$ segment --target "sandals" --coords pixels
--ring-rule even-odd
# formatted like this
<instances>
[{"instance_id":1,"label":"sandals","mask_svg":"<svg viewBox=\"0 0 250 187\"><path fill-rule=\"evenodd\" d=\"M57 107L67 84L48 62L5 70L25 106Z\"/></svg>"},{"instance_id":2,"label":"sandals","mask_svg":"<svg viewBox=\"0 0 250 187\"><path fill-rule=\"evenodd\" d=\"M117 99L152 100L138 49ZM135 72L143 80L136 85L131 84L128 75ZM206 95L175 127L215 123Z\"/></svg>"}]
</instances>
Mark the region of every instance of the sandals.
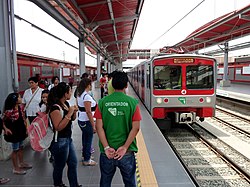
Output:
<instances>
[{"instance_id":1,"label":"sandals","mask_svg":"<svg viewBox=\"0 0 250 187\"><path fill-rule=\"evenodd\" d=\"M13 169L13 174L21 175L25 175L26 173L26 171L24 170L17 170Z\"/></svg>"},{"instance_id":2,"label":"sandals","mask_svg":"<svg viewBox=\"0 0 250 187\"><path fill-rule=\"evenodd\" d=\"M10 179L8 178L0 178L0 184L4 184L10 181Z\"/></svg>"},{"instance_id":3,"label":"sandals","mask_svg":"<svg viewBox=\"0 0 250 187\"><path fill-rule=\"evenodd\" d=\"M96 163L95 161L90 159L90 160L86 162L87 161L83 161L82 164L84 166L96 166L97 165L97 161Z\"/></svg>"},{"instance_id":4,"label":"sandals","mask_svg":"<svg viewBox=\"0 0 250 187\"><path fill-rule=\"evenodd\" d=\"M27 163L22 163L21 165L20 163L20 168L27 169L31 169L32 167L32 165Z\"/></svg>"}]
</instances>

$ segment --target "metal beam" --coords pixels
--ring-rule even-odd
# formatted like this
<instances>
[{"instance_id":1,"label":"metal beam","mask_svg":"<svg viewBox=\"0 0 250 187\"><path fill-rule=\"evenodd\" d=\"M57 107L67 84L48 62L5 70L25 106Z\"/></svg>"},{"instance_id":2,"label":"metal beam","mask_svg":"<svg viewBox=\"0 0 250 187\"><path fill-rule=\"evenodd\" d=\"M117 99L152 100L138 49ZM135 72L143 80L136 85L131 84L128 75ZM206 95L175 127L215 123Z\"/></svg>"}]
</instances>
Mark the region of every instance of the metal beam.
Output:
<instances>
[{"instance_id":1,"label":"metal beam","mask_svg":"<svg viewBox=\"0 0 250 187\"><path fill-rule=\"evenodd\" d=\"M111 42L105 42L109 45L116 44L118 43L118 44L126 42L130 42L131 41L130 37L129 39L119 40Z\"/></svg>"},{"instance_id":2,"label":"metal beam","mask_svg":"<svg viewBox=\"0 0 250 187\"><path fill-rule=\"evenodd\" d=\"M71 24L70 24L68 20L59 13L48 1L42 0L28 0L30 1L37 5L39 7L52 17L66 28L75 35L79 38L81 37L81 33Z\"/></svg>"},{"instance_id":3,"label":"metal beam","mask_svg":"<svg viewBox=\"0 0 250 187\"><path fill-rule=\"evenodd\" d=\"M116 24L117 23L126 21L137 20L139 16L137 14L132 16L127 16L116 18L113 19L115 20L109 19L100 21L94 22L90 24L86 24L86 27L95 27L96 25L103 26L101 25L113 24L113 20Z\"/></svg>"}]
</instances>

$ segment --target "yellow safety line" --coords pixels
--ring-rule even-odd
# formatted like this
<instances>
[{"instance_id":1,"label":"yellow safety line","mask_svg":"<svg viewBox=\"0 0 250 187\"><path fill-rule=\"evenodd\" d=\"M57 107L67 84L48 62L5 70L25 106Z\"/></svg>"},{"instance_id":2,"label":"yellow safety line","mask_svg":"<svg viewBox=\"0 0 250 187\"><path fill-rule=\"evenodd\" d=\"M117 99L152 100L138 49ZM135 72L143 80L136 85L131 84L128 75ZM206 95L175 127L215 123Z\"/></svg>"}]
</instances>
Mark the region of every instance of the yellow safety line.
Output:
<instances>
[{"instance_id":1,"label":"yellow safety line","mask_svg":"<svg viewBox=\"0 0 250 187\"><path fill-rule=\"evenodd\" d=\"M156 179L149 155L146 147L142 133L139 130L139 133L137 135L137 140L138 152L136 156L138 165L136 172L137 177L138 187L143 187L147 186L154 187L158 187L157 181Z\"/></svg>"}]
</instances>

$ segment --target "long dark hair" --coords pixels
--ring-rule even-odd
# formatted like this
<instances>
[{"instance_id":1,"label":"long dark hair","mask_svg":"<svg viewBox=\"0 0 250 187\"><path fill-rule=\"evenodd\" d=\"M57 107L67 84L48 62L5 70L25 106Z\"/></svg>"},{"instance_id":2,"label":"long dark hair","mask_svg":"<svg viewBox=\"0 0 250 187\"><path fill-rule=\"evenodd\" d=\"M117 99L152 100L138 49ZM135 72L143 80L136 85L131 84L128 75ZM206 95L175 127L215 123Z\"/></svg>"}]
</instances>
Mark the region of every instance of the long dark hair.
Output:
<instances>
[{"instance_id":1,"label":"long dark hair","mask_svg":"<svg viewBox=\"0 0 250 187\"><path fill-rule=\"evenodd\" d=\"M80 82L77 88L77 95L80 96L81 96L81 95L90 84L91 86L91 80L88 78L83 78Z\"/></svg>"},{"instance_id":2,"label":"long dark hair","mask_svg":"<svg viewBox=\"0 0 250 187\"><path fill-rule=\"evenodd\" d=\"M19 94L17 93L10 93L5 100L5 102L3 112L7 110L15 109L13 108L15 107L18 100Z\"/></svg>"},{"instance_id":3,"label":"long dark hair","mask_svg":"<svg viewBox=\"0 0 250 187\"><path fill-rule=\"evenodd\" d=\"M39 104L39 108L40 107L43 105L41 104L45 104L42 99L42 95L46 93L47 94L49 94L49 90L43 90L41 94L41 100Z\"/></svg>"},{"instance_id":4,"label":"long dark hair","mask_svg":"<svg viewBox=\"0 0 250 187\"><path fill-rule=\"evenodd\" d=\"M60 99L63 98L66 93L69 93L70 89L70 86L68 85L64 82L60 82L57 86L52 88L49 93L48 97L47 106L46 112L48 113L51 108L54 104L58 104L62 106L62 103L60 103Z\"/></svg>"}]
</instances>

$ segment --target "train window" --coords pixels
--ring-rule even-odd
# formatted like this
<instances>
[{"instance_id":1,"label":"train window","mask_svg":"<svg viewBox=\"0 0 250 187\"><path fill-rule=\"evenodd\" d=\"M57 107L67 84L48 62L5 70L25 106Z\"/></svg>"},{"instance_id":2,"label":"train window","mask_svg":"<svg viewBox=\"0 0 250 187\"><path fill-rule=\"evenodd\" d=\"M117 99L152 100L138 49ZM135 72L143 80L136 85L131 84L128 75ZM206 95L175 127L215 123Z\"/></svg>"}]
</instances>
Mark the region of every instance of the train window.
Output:
<instances>
[{"instance_id":1,"label":"train window","mask_svg":"<svg viewBox=\"0 0 250 187\"><path fill-rule=\"evenodd\" d=\"M187 89L209 89L213 88L214 83L213 74L213 66L205 65L198 65L196 66L187 66L186 71L186 83Z\"/></svg>"},{"instance_id":2,"label":"train window","mask_svg":"<svg viewBox=\"0 0 250 187\"><path fill-rule=\"evenodd\" d=\"M182 85L181 78L181 66L155 66L154 69L154 89L162 90L160 89L169 90L174 90L181 89Z\"/></svg>"}]
</instances>

